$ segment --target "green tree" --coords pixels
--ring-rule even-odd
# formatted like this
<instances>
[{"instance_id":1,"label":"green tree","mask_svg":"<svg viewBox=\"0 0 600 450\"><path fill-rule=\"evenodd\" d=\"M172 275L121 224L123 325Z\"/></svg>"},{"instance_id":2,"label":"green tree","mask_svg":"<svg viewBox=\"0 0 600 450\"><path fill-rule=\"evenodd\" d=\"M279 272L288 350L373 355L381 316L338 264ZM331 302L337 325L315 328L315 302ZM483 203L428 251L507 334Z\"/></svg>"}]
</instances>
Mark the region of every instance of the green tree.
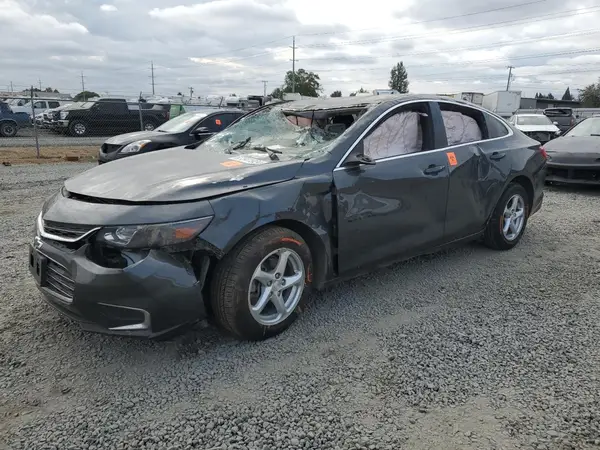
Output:
<instances>
[{"instance_id":1,"label":"green tree","mask_svg":"<svg viewBox=\"0 0 600 450\"><path fill-rule=\"evenodd\" d=\"M291 93L293 92L298 93L303 96L318 97L323 90L321 84L319 75L305 70L306 69L298 69L295 74L291 71L288 71L285 76L283 86L274 90L273 92L278 94L281 96L272 95L277 98L282 98L284 93Z\"/></svg>"},{"instance_id":2,"label":"green tree","mask_svg":"<svg viewBox=\"0 0 600 450\"><path fill-rule=\"evenodd\" d=\"M81 92L74 96L73 101L78 102L85 101L91 98L95 97L99 97L99 94L96 93L92 91L87 91L87 90Z\"/></svg>"},{"instance_id":3,"label":"green tree","mask_svg":"<svg viewBox=\"0 0 600 450\"><path fill-rule=\"evenodd\" d=\"M582 104L583 107L592 108L600 108L600 81L595 84L590 84L580 91L579 96L579 100Z\"/></svg>"},{"instance_id":4,"label":"green tree","mask_svg":"<svg viewBox=\"0 0 600 450\"><path fill-rule=\"evenodd\" d=\"M337 90L330 94L332 95L329 96L334 97L342 97L342 95L341 91Z\"/></svg>"},{"instance_id":5,"label":"green tree","mask_svg":"<svg viewBox=\"0 0 600 450\"><path fill-rule=\"evenodd\" d=\"M395 65L391 70L390 75L390 80L388 83L389 89L394 89L401 93L408 93L409 84L408 77L407 73L402 61Z\"/></svg>"},{"instance_id":6,"label":"green tree","mask_svg":"<svg viewBox=\"0 0 600 450\"><path fill-rule=\"evenodd\" d=\"M549 99L554 99L554 97L552 93L547 93L549 94L545 97Z\"/></svg>"},{"instance_id":7,"label":"green tree","mask_svg":"<svg viewBox=\"0 0 600 450\"><path fill-rule=\"evenodd\" d=\"M562 100L568 100L570 101L575 100L570 92L570 87L567 87L566 91L565 92L562 97Z\"/></svg>"},{"instance_id":8,"label":"green tree","mask_svg":"<svg viewBox=\"0 0 600 450\"><path fill-rule=\"evenodd\" d=\"M357 91L350 94L350 96L356 96L356 94L361 93L368 93L368 91L361 86L361 88Z\"/></svg>"},{"instance_id":9,"label":"green tree","mask_svg":"<svg viewBox=\"0 0 600 450\"><path fill-rule=\"evenodd\" d=\"M271 97L274 98L279 99L283 99L283 92L282 88L275 88L271 94Z\"/></svg>"}]
</instances>

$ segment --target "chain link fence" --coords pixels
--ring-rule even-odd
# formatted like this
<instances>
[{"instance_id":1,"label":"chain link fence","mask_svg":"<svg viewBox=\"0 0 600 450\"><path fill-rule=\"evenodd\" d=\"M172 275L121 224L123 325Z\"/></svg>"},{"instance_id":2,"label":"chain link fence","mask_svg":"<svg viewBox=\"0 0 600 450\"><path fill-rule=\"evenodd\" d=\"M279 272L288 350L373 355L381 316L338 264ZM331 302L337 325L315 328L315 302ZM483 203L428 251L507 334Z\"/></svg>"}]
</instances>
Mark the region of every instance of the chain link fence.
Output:
<instances>
[{"instance_id":1,"label":"chain link fence","mask_svg":"<svg viewBox=\"0 0 600 450\"><path fill-rule=\"evenodd\" d=\"M175 102L164 101L154 102L141 99L132 101L124 98L96 98L85 101L75 101L68 99L37 96L32 94L28 96L23 95L0 98L0 161L6 154L27 154L28 158L55 158L69 154L78 159L81 155L93 159L100 146L108 139L116 135L139 131L152 131L169 121L184 113L202 110L227 109L235 108L246 112L260 106L265 101L241 99L229 102L224 96L209 103Z\"/></svg>"}]
</instances>

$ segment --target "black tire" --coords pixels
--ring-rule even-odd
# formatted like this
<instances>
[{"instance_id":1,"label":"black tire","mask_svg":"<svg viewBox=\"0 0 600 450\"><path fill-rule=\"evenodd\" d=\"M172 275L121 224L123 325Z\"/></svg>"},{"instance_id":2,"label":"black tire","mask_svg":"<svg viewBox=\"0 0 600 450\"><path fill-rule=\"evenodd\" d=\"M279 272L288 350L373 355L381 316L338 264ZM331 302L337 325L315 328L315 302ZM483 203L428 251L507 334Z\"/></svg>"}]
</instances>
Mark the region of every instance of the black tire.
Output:
<instances>
[{"instance_id":1,"label":"black tire","mask_svg":"<svg viewBox=\"0 0 600 450\"><path fill-rule=\"evenodd\" d=\"M213 274L210 292L210 303L216 322L223 328L239 339L244 340L257 341L264 340L281 333L293 323L304 307L312 284L312 260L309 247L297 233L282 227L268 227L248 236L220 261ZM275 325L263 325L254 318L250 310L249 296L251 279L255 270L268 255L277 250L286 248L292 250L302 261L304 273L304 288L298 304L291 314L283 321Z\"/></svg>"},{"instance_id":2,"label":"black tire","mask_svg":"<svg viewBox=\"0 0 600 450\"><path fill-rule=\"evenodd\" d=\"M89 129L88 125L84 121L78 120L74 120L69 123L68 131L70 136L83 137L89 135Z\"/></svg>"},{"instance_id":3,"label":"black tire","mask_svg":"<svg viewBox=\"0 0 600 450\"><path fill-rule=\"evenodd\" d=\"M484 234L484 244L490 248L497 250L509 250L516 246L521 239L526 228L530 210L530 199L525 189L518 183L511 183L507 188L501 197L496 206ZM522 226L518 234L512 239L507 239L503 231L504 223L504 212L508 203L514 196L520 196L523 202L524 217Z\"/></svg>"},{"instance_id":4,"label":"black tire","mask_svg":"<svg viewBox=\"0 0 600 450\"><path fill-rule=\"evenodd\" d=\"M7 137L15 137L18 131L18 127L15 123L11 122L3 122L1 123L0 124L0 136Z\"/></svg>"},{"instance_id":5,"label":"black tire","mask_svg":"<svg viewBox=\"0 0 600 450\"><path fill-rule=\"evenodd\" d=\"M147 120L143 122L143 131L154 131L155 127L156 129L156 124L152 121L151 120Z\"/></svg>"}]
</instances>

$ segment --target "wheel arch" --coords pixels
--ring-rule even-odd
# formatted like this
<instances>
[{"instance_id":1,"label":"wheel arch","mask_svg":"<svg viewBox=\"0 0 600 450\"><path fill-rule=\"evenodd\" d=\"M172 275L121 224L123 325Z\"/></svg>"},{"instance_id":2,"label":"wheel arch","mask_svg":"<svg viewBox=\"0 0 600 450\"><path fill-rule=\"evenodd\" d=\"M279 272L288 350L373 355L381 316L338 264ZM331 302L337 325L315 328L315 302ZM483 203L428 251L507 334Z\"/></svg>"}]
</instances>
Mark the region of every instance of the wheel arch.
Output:
<instances>
[{"instance_id":1,"label":"wheel arch","mask_svg":"<svg viewBox=\"0 0 600 450\"><path fill-rule=\"evenodd\" d=\"M528 198L528 211L530 212L532 208L534 199L534 187L533 183L530 178L523 174L519 174L511 179L507 185L505 189L512 183L516 183L522 186L525 190L527 194Z\"/></svg>"}]
</instances>

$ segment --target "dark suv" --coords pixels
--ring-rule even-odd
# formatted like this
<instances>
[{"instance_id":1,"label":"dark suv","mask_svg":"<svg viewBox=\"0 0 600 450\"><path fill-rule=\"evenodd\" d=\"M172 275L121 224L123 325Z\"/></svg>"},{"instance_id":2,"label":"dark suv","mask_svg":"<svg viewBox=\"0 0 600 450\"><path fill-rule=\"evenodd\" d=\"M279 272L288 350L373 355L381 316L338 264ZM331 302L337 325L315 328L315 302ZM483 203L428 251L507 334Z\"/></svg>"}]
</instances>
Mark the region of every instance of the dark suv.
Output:
<instances>
[{"instance_id":1,"label":"dark suv","mask_svg":"<svg viewBox=\"0 0 600 450\"><path fill-rule=\"evenodd\" d=\"M557 107L553 108L546 108L543 113L560 129L561 133L563 133L575 125L576 121L572 108L566 108Z\"/></svg>"}]
</instances>

